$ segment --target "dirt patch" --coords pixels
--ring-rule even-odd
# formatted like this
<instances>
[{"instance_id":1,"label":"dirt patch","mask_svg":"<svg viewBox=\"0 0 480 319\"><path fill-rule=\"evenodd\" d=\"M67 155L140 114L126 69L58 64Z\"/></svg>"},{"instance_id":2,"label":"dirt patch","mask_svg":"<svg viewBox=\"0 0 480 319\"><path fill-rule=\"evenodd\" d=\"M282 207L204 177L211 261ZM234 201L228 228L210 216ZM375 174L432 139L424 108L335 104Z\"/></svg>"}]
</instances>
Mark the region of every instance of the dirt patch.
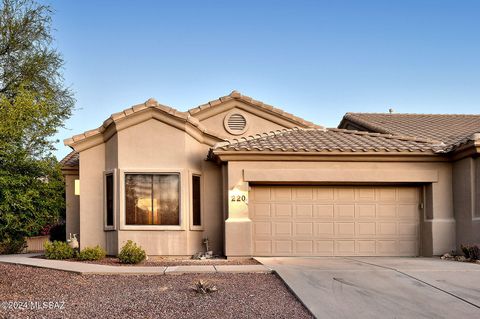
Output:
<instances>
[{"instance_id":1,"label":"dirt patch","mask_svg":"<svg viewBox=\"0 0 480 319\"><path fill-rule=\"evenodd\" d=\"M0 318L15 318L37 317L90 318L98 317L111 318L272 318L313 318L275 274L220 274L146 275L78 275L65 272L17 265L0 264ZM215 285L219 291L205 295L201 295L192 290L197 280L205 280ZM38 305L37 309L8 309L9 304L4 301L25 303L27 305ZM38 309L44 302L50 303L64 309Z\"/></svg>"}]
</instances>

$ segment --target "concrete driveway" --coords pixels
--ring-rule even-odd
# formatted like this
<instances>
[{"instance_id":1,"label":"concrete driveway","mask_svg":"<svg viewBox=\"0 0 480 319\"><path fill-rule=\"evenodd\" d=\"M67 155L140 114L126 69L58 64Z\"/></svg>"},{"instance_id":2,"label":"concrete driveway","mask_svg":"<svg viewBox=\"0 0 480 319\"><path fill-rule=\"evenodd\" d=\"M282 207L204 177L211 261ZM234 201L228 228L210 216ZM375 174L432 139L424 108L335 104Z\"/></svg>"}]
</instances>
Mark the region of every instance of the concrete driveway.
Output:
<instances>
[{"instance_id":1,"label":"concrete driveway","mask_svg":"<svg viewBox=\"0 0 480 319\"><path fill-rule=\"evenodd\" d=\"M275 270L310 311L318 318L480 318L480 264L445 261L435 258L367 257L323 258L277 257L273 258L256 258L263 264Z\"/></svg>"}]
</instances>

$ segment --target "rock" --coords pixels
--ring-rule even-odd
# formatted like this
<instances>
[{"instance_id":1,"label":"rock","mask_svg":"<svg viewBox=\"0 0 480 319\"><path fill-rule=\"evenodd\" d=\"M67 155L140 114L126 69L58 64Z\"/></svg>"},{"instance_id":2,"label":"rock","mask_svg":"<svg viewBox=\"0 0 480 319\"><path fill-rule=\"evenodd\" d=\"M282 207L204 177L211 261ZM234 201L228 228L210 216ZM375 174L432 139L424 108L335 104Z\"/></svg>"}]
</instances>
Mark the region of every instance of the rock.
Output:
<instances>
[{"instance_id":1,"label":"rock","mask_svg":"<svg viewBox=\"0 0 480 319\"><path fill-rule=\"evenodd\" d=\"M448 260L453 258L453 256L451 254L447 253L445 253L445 254L441 256L442 261L443 260L447 259Z\"/></svg>"}]
</instances>

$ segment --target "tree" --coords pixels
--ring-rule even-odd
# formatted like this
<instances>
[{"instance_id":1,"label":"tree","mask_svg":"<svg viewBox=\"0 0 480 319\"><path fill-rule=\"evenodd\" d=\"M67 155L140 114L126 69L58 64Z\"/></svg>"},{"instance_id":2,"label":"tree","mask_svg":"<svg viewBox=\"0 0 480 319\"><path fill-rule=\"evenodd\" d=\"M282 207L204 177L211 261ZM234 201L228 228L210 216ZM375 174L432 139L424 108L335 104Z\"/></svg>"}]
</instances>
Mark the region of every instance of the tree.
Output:
<instances>
[{"instance_id":1,"label":"tree","mask_svg":"<svg viewBox=\"0 0 480 319\"><path fill-rule=\"evenodd\" d=\"M53 136L71 114L74 106L73 92L64 83L62 75L63 59L57 50L52 48L51 21L52 10L49 6L41 5L31 0L3 0L0 10L0 253L11 253L21 248L24 237L36 234L44 226L57 220L64 208L63 191L63 183L58 162L51 152L55 151Z\"/></svg>"}]
</instances>

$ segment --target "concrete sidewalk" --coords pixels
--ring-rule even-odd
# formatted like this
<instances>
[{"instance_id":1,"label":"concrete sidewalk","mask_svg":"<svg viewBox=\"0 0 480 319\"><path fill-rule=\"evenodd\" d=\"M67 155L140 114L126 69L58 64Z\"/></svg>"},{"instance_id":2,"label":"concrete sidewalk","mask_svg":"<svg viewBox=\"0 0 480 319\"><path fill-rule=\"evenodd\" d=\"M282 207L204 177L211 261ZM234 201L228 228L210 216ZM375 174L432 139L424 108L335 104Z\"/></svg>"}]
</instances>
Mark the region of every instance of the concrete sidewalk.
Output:
<instances>
[{"instance_id":1,"label":"concrete sidewalk","mask_svg":"<svg viewBox=\"0 0 480 319\"><path fill-rule=\"evenodd\" d=\"M0 263L6 263L51 269L65 271L80 274L131 274L156 275L194 273L270 273L271 269L262 265L196 265L163 267L159 266L116 266L93 264L79 262L31 258L40 254L17 254L15 255L0 255Z\"/></svg>"}]
</instances>

